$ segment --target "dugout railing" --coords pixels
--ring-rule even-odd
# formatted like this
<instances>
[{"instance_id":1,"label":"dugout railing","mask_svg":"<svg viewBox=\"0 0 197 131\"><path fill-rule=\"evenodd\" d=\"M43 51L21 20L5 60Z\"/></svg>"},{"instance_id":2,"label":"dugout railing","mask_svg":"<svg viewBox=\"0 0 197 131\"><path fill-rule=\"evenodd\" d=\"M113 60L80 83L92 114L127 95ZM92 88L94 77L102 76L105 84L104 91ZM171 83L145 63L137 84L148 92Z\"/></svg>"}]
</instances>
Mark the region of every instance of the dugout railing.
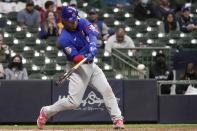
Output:
<instances>
[{"instance_id":1,"label":"dugout railing","mask_svg":"<svg viewBox=\"0 0 197 131\"><path fill-rule=\"evenodd\" d=\"M126 55L118 49L114 49L112 50L111 61L112 67L116 72L120 72L124 77L124 78L129 79L140 79L138 78L143 79L148 78L148 69L146 66L144 70L140 70L136 67L141 63L139 63L133 59Z\"/></svg>"},{"instance_id":2,"label":"dugout railing","mask_svg":"<svg viewBox=\"0 0 197 131\"><path fill-rule=\"evenodd\" d=\"M112 57L111 59L112 67L115 71L119 72L124 75L125 78L132 79L148 79L149 77L149 68L154 64L154 60L157 53L159 52L163 52L166 56L166 62L168 65L172 65L173 63L173 51L171 48L165 47L137 47L133 48L126 48L116 49L112 49ZM138 68L139 64L144 64L145 66L145 68L143 70Z\"/></svg>"}]
</instances>

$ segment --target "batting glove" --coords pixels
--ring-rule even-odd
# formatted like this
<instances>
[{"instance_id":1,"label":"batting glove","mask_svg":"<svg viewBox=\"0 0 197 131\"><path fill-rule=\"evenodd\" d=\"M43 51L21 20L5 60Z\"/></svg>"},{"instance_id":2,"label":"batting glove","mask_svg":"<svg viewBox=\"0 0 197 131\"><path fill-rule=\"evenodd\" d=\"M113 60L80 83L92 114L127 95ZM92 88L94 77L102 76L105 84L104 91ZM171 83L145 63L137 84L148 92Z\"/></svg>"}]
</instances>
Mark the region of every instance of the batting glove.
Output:
<instances>
[{"instance_id":1,"label":"batting glove","mask_svg":"<svg viewBox=\"0 0 197 131\"><path fill-rule=\"evenodd\" d=\"M76 55L73 60L75 62L73 63L78 63L84 59L84 56L82 55Z\"/></svg>"}]
</instances>

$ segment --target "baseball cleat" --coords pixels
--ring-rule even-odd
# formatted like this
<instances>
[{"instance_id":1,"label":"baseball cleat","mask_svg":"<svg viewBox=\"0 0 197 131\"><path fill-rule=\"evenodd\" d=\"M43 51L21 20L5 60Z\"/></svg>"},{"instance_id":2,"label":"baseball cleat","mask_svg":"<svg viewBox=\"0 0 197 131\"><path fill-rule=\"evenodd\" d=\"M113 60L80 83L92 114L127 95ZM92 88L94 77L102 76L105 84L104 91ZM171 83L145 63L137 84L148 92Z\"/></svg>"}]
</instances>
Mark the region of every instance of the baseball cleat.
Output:
<instances>
[{"instance_id":1,"label":"baseball cleat","mask_svg":"<svg viewBox=\"0 0 197 131\"><path fill-rule=\"evenodd\" d=\"M43 107L40 112L40 114L37 120L37 126L39 129L43 129L43 127L47 121L48 119L45 113L44 112L43 108L44 109Z\"/></svg>"},{"instance_id":2,"label":"baseball cleat","mask_svg":"<svg viewBox=\"0 0 197 131\"><path fill-rule=\"evenodd\" d=\"M116 129L124 129L124 127L125 129L124 124L122 119L117 119L113 121L113 128Z\"/></svg>"}]
</instances>

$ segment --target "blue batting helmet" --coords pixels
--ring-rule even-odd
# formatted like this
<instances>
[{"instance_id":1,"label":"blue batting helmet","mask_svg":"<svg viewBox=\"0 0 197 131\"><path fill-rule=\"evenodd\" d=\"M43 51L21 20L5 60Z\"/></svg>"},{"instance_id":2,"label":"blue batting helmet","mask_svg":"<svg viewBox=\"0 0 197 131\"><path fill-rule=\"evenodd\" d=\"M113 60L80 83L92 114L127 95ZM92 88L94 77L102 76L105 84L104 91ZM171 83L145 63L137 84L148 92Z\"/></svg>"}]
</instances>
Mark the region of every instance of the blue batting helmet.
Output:
<instances>
[{"instance_id":1,"label":"blue batting helmet","mask_svg":"<svg viewBox=\"0 0 197 131\"><path fill-rule=\"evenodd\" d=\"M78 18L78 12L75 8L70 6L67 6L63 8L62 15L62 19L68 21L76 21Z\"/></svg>"}]
</instances>

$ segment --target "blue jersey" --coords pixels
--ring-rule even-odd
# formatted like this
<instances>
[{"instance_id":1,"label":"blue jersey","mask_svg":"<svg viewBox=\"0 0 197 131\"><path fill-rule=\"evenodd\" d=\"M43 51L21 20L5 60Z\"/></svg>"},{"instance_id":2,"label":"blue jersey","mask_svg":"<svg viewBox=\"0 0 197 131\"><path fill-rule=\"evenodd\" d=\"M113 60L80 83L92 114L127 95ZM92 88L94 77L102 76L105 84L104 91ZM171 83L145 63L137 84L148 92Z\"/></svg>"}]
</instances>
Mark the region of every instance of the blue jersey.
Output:
<instances>
[{"instance_id":1,"label":"blue jersey","mask_svg":"<svg viewBox=\"0 0 197 131\"><path fill-rule=\"evenodd\" d=\"M97 41L97 36L99 35L97 31L96 31L94 27L90 22L85 19L81 18L79 18L78 21L78 25L76 31L71 32L69 31L64 28L63 29L60 36L58 41L62 48L64 53L66 54L67 58L69 61L73 61L73 58L77 55L84 55L84 56L89 53L90 53L90 43L94 43L96 47Z\"/></svg>"}]
</instances>

